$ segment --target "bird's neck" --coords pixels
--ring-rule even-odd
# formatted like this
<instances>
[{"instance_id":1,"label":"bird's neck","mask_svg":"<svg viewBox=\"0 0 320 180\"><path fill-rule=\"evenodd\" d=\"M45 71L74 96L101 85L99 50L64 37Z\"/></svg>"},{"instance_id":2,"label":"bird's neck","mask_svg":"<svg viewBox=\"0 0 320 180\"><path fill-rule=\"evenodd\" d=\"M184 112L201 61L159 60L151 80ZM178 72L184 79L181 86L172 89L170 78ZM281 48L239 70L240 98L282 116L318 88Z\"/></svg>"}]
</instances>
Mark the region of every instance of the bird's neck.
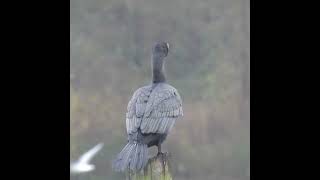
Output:
<instances>
[{"instance_id":1,"label":"bird's neck","mask_svg":"<svg viewBox=\"0 0 320 180\"><path fill-rule=\"evenodd\" d=\"M153 56L152 61L152 68L153 72L152 81L154 83L162 83L166 81L165 74L164 75L163 59L162 57Z\"/></svg>"}]
</instances>

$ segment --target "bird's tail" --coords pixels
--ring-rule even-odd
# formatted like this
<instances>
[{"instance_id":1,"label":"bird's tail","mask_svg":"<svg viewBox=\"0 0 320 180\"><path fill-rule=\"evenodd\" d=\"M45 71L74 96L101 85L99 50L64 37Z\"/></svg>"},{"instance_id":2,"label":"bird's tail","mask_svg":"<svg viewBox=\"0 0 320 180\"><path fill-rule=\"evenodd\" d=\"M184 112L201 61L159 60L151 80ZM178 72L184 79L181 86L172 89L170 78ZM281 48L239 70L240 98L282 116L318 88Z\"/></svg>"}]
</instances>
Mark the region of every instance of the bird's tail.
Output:
<instances>
[{"instance_id":1,"label":"bird's tail","mask_svg":"<svg viewBox=\"0 0 320 180\"><path fill-rule=\"evenodd\" d=\"M115 171L122 171L122 172L129 168L135 172L139 171L143 168L144 168L147 163L148 159L148 148L146 144L139 143L133 142L129 142L122 150L117 156L117 158L112 162L112 166Z\"/></svg>"}]
</instances>

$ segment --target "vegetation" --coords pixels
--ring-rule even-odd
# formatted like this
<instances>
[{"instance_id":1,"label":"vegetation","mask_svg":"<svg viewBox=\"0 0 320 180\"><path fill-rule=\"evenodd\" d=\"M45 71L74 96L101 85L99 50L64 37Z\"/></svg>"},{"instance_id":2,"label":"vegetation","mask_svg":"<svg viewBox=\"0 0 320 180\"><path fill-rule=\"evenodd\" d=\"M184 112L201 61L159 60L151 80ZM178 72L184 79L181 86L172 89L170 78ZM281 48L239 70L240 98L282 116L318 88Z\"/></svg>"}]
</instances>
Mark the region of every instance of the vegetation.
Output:
<instances>
[{"instance_id":1,"label":"vegetation","mask_svg":"<svg viewBox=\"0 0 320 180\"><path fill-rule=\"evenodd\" d=\"M166 61L166 70L169 83L177 88L183 99L184 117L178 120L163 147L164 151L168 151L172 158L172 173L175 180L210 180L214 179L225 180L248 180L250 169L250 39L249 21L250 17L249 0L96 0L70 0L70 72L70 142L70 155L73 159L102 140L105 144L104 148L93 161L97 165L96 170L89 175L91 180L116 180L125 179L125 175L113 172L111 168L111 161L126 143L125 119L126 107L134 91L139 87L149 83L151 73L150 64L151 46L158 40L164 40L170 43L171 51ZM150 156L157 150L151 149Z\"/></svg>"}]
</instances>

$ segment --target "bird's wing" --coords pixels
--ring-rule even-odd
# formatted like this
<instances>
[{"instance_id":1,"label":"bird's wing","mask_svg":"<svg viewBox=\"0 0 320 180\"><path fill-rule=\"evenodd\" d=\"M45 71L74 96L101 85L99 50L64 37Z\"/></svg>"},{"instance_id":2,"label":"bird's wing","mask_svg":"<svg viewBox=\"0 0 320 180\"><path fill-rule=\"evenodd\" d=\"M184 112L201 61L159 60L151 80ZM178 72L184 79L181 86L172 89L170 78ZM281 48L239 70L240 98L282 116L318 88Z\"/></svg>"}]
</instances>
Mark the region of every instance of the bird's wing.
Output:
<instances>
[{"instance_id":1,"label":"bird's wing","mask_svg":"<svg viewBox=\"0 0 320 180\"><path fill-rule=\"evenodd\" d=\"M91 149L85 153L79 158L79 162L87 163L88 162L93 158L96 153L102 149L103 145L103 143L100 143L98 144Z\"/></svg>"},{"instance_id":2,"label":"bird's wing","mask_svg":"<svg viewBox=\"0 0 320 180\"><path fill-rule=\"evenodd\" d=\"M127 133L130 134L136 132L140 125L147 105L148 100L152 90L152 87L150 86L144 86L135 91L131 99L128 104L126 116L126 125Z\"/></svg>"},{"instance_id":3,"label":"bird's wing","mask_svg":"<svg viewBox=\"0 0 320 180\"><path fill-rule=\"evenodd\" d=\"M183 116L182 101L180 96L177 90L173 87L167 84L160 84L153 90L147 103L145 107L143 116L140 127L142 133L168 133L174 124L178 117Z\"/></svg>"}]
</instances>

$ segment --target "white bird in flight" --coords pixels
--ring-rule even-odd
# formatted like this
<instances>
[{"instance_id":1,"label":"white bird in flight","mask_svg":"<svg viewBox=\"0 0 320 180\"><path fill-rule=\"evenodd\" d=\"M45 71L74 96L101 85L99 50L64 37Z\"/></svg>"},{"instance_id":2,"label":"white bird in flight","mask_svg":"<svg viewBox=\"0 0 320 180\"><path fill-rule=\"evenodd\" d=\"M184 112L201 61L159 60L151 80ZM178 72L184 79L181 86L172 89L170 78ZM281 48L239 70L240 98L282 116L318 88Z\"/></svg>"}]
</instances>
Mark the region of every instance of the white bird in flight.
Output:
<instances>
[{"instance_id":1,"label":"white bird in flight","mask_svg":"<svg viewBox=\"0 0 320 180\"><path fill-rule=\"evenodd\" d=\"M90 160L95 156L97 152L101 150L103 146L103 143L100 143L85 153L76 161L71 163L70 166L70 173L76 174L89 172L94 170L95 168L95 166L91 164L89 164Z\"/></svg>"}]
</instances>

